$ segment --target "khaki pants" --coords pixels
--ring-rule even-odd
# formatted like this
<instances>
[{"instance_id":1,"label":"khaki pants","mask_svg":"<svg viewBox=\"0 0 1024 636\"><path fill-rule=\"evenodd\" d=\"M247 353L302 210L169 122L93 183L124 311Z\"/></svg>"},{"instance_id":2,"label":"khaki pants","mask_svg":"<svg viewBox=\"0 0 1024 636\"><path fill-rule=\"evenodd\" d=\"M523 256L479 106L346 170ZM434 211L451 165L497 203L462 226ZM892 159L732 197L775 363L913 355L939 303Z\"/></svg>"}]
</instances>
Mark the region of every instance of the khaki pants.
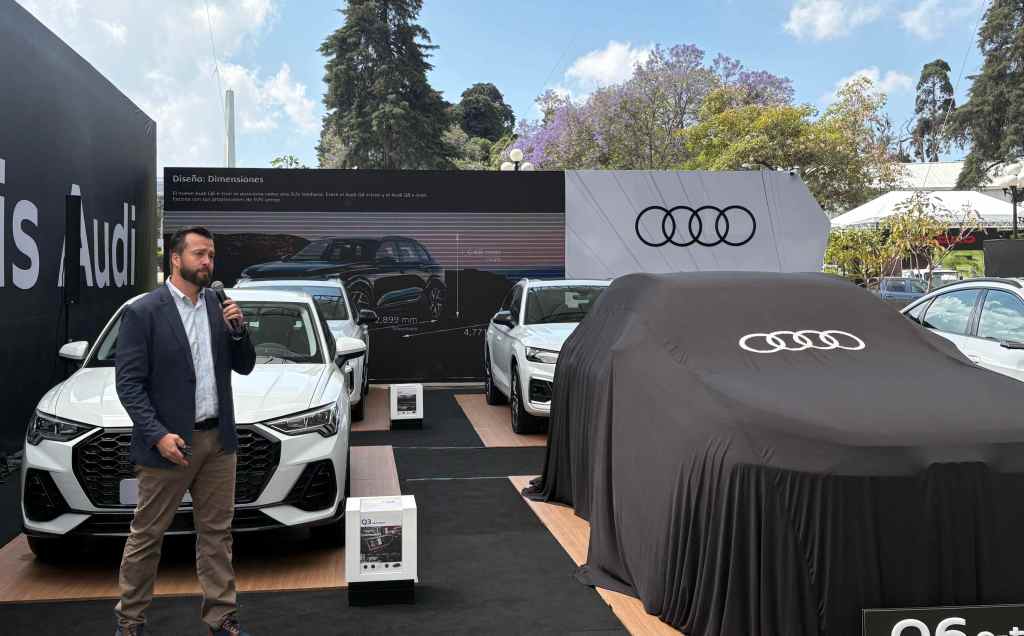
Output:
<instances>
[{"instance_id":1,"label":"khaki pants","mask_svg":"<svg viewBox=\"0 0 1024 636\"><path fill-rule=\"evenodd\" d=\"M119 624L125 625L145 623L145 611L151 601L160 558L164 533L170 525L186 491L191 491L194 524L197 531L196 548L196 571L203 592L202 621L215 629L219 628L223 619L236 611L236 590L232 559L231 523L233 518L236 470L236 454L223 452L219 441L218 432L214 430L193 432L192 456L188 467L156 468L136 465L135 469L138 480L138 501L119 572L120 601L115 608Z\"/></svg>"}]
</instances>

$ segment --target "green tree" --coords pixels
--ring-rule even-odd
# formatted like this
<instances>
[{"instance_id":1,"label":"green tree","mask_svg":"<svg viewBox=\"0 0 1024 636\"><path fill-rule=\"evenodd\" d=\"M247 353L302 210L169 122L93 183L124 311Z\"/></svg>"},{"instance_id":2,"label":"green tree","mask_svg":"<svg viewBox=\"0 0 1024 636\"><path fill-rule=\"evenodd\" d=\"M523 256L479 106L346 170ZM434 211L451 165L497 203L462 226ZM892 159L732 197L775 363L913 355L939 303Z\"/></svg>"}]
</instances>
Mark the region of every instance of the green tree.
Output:
<instances>
[{"instance_id":1,"label":"green tree","mask_svg":"<svg viewBox=\"0 0 1024 636\"><path fill-rule=\"evenodd\" d=\"M972 188L987 182L989 170L999 164L1016 160L1024 155L1024 5L1018 0L991 0L978 35L978 45L984 57L981 73L971 77L973 83L969 91L968 101L955 111L951 124L959 142L971 145L957 184L959 188Z\"/></svg>"},{"instance_id":2,"label":"green tree","mask_svg":"<svg viewBox=\"0 0 1024 636\"><path fill-rule=\"evenodd\" d=\"M885 190L896 188L900 169L892 155L886 135L887 124L883 113L885 98L873 91L870 80L859 78L840 88L838 99L821 116L812 106L783 104L745 104L729 89L715 90L704 102L697 125L678 131L689 159L676 167L695 170L735 170L754 166L800 170L804 180L822 208L831 214L844 212L865 202Z\"/></svg>"},{"instance_id":3,"label":"green tree","mask_svg":"<svg viewBox=\"0 0 1024 636\"><path fill-rule=\"evenodd\" d=\"M880 277L897 275L905 268L926 270L928 274L925 278L931 286L931 271L947 257L952 249L980 227L980 217L976 211L966 207L959 210L948 210L927 192L916 192L896 207L896 212L874 227L836 229L830 232L825 254L826 270L848 277L856 282L869 285Z\"/></svg>"},{"instance_id":4,"label":"green tree","mask_svg":"<svg viewBox=\"0 0 1024 636\"><path fill-rule=\"evenodd\" d=\"M920 161L938 162L941 153L948 145L948 137L943 129L947 117L955 106L954 89L949 77L950 67L943 59L937 59L923 66L917 87L917 93L915 103L915 123L911 143L916 158Z\"/></svg>"},{"instance_id":5,"label":"green tree","mask_svg":"<svg viewBox=\"0 0 1024 636\"><path fill-rule=\"evenodd\" d=\"M454 161L455 167L460 170L485 170L490 169L490 156L493 144L490 140L480 137L470 137L458 124L452 124L444 136L445 141L457 150L457 157Z\"/></svg>"},{"instance_id":6,"label":"green tree","mask_svg":"<svg viewBox=\"0 0 1024 636\"><path fill-rule=\"evenodd\" d=\"M506 104L500 91L492 83L476 83L462 93L460 102L453 107L453 118L470 138L482 138L493 142L514 130L515 118L512 108Z\"/></svg>"},{"instance_id":7,"label":"green tree","mask_svg":"<svg viewBox=\"0 0 1024 636\"><path fill-rule=\"evenodd\" d=\"M326 58L324 102L327 110L317 151L321 167L400 169L450 168L456 151L442 139L450 120L445 102L427 81L427 73L432 67L426 60L432 48L428 31L415 22L422 7L422 0L349 0L343 10L344 25L332 33L319 48Z\"/></svg>"},{"instance_id":8,"label":"green tree","mask_svg":"<svg viewBox=\"0 0 1024 636\"><path fill-rule=\"evenodd\" d=\"M305 165L296 156L288 154L280 156L273 159L269 162L272 168L285 169L305 169L309 167Z\"/></svg>"}]
</instances>

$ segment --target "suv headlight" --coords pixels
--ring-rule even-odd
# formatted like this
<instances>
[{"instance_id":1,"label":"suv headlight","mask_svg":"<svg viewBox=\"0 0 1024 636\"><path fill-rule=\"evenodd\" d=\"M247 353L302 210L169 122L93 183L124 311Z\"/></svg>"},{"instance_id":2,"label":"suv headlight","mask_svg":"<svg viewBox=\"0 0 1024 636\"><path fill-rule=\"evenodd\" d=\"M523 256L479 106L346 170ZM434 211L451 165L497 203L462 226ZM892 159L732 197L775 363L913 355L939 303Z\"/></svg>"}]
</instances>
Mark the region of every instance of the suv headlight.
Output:
<instances>
[{"instance_id":1,"label":"suv headlight","mask_svg":"<svg viewBox=\"0 0 1024 636\"><path fill-rule=\"evenodd\" d=\"M326 407L320 407L314 410L263 423L265 425L287 435L301 435L317 432L325 438L336 434L338 429L338 417L336 404L332 404Z\"/></svg>"},{"instance_id":2,"label":"suv headlight","mask_svg":"<svg viewBox=\"0 0 1024 636\"><path fill-rule=\"evenodd\" d=\"M44 440L67 442L79 437L96 427L81 423L65 420L36 411L31 418L26 434L26 441L32 445L38 445Z\"/></svg>"},{"instance_id":3,"label":"suv headlight","mask_svg":"<svg viewBox=\"0 0 1024 636\"><path fill-rule=\"evenodd\" d=\"M527 360L538 363L555 364L557 361L559 353L555 351L531 347L526 347L525 351Z\"/></svg>"}]
</instances>

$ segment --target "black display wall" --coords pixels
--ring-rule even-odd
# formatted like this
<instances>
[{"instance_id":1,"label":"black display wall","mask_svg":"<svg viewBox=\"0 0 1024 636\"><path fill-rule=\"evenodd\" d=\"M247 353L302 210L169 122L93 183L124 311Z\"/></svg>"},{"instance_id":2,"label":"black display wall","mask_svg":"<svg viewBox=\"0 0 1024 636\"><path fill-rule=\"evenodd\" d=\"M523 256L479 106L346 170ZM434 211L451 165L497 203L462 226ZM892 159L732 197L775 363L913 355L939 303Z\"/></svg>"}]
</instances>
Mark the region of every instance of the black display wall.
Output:
<instances>
[{"instance_id":1,"label":"black display wall","mask_svg":"<svg viewBox=\"0 0 1024 636\"><path fill-rule=\"evenodd\" d=\"M370 375L374 381L434 381L473 380L482 378L483 333L511 285L521 278L562 278L565 270L565 186L562 172L306 170L166 168L164 174L165 241L178 228L200 224L214 232L217 255L215 276L230 287L247 270L255 278L275 271L278 278L337 276L346 282L351 297L379 314L380 320L371 330Z\"/></svg>"},{"instance_id":2,"label":"black display wall","mask_svg":"<svg viewBox=\"0 0 1024 636\"><path fill-rule=\"evenodd\" d=\"M0 449L19 447L29 418L39 398L63 377L64 367L56 352L64 340L66 316L62 310L61 267L67 194L82 195L82 250L69 256L81 263L81 301L72 307L67 328L71 340L94 340L107 319L123 301L155 284L155 215L156 127L153 121L76 53L15 2L0 2L0 261L0 383L5 413L0 428Z\"/></svg>"}]
</instances>

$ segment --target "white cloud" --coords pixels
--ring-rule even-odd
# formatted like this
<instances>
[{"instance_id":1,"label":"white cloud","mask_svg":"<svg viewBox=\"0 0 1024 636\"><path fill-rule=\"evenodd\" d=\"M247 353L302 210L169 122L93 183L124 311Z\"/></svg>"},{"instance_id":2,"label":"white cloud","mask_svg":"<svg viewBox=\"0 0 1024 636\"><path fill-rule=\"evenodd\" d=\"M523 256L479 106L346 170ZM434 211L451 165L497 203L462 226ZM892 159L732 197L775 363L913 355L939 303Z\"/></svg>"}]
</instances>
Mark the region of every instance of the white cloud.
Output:
<instances>
[{"instance_id":1,"label":"white cloud","mask_svg":"<svg viewBox=\"0 0 1024 636\"><path fill-rule=\"evenodd\" d=\"M605 48L591 51L579 57L569 66L560 82L546 87L560 97L576 103L582 103L597 89L614 84L622 83L632 77L636 65L645 63L653 50L654 45L634 46L629 42L620 42L611 40ZM542 116L543 112L539 104L535 104L536 115Z\"/></svg>"},{"instance_id":2,"label":"white cloud","mask_svg":"<svg viewBox=\"0 0 1024 636\"><path fill-rule=\"evenodd\" d=\"M85 4L78 0L20 0L25 7L119 88L157 123L158 165L222 165L224 144L223 89L234 89L240 157L247 139L272 135L304 140L311 148L318 133L322 106L308 95L308 88L294 78L291 67L284 62L267 69L236 63L241 56L251 52L276 22L281 0L210 0L206 3L152 0L107 0ZM211 29L220 71L219 85L211 48Z\"/></svg>"},{"instance_id":3,"label":"white cloud","mask_svg":"<svg viewBox=\"0 0 1024 636\"><path fill-rule=\"evenodd\" d=\"M127 29L124 25L117 22L113 22L99 19L94 19L94 21L101 30L106 33L110 40L119 45L125 45L127 38Z\"/></svg>"},{"instance_id":4,"label":"white cloud","mask_svg":"<svg viewBox=\"0 0 1024 636\"><path fill-rule=\"evenodd\" d=\"M821 101L826 104L834 102L838 97L838 93L845 85L854 80L863 77L869 79L872 83L876 92L888 95L894 93L912 90L915 84L913 78L906 74L892 70L888 71L883 75L878 67L869 67L857 71L850 75L841 79L836 83L834 91L822 96Z\"/></svg>"},{"instance_id":5,"label":"white cloud","mask_svg":"<svg viewBox=\"0 0 1024 636\"><path fill-rule=\"evenodd\" d=\"M628 42L610 41L604 49L592 51L578 58L565 73L566 78L584 87L596 88L622 82L632 76L635 66L647 60L653 48L652 46L642 47L634 47Z\"/></svg>"},{"instance_id":6,"label":"white cloud","mask_svg":"<svg viewBox=\"0 0 1024 636\"><path fill-rule=\"evenodd\" d=\"M852 2L841 0L797 0L791 8L786 22L784 26L785 30L800 39L809 38L816 40L825 40L845 36L857 28L877 20L882 14L881 4L876 3Z\"/></svg>"},{"instance_id":7,"label":"white cloud","mask_svg":"<svg viewBox=\"0 0 1024 636\"><path fill-rule=\"evenodd\" d=\"M956 2L948 2L941 0L921 0L915 7L900 14L900 21L903 28L910 33L922 39L933 40L942 36L946 28L964 20L978 13L985 4L985 0L971 0Z\"/></svg>"}]
</instances>

